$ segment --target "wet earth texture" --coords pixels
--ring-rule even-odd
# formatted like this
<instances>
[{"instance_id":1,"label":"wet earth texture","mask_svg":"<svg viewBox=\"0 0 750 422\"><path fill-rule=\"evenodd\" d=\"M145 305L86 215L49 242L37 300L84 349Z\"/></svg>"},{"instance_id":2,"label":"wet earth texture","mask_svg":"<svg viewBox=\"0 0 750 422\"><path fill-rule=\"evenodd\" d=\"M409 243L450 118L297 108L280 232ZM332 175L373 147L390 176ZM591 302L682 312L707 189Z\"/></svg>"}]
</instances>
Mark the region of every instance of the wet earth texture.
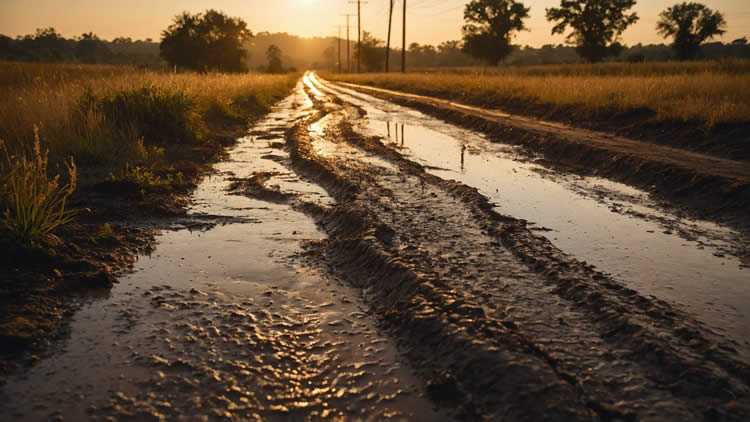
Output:
<instances>
[{"instance_id":1,"label":"wet earth texture","mask_svg":"<svg viewBox=\"0 0 750 422\"><path fill-rule=\"evenodd\" d=\"M325 237L308 217L285 206L230 193L234 179L260 171L274 175L265 181L320 205L333 202L321 189L304 181L279 164L287 153L270 145L283 141L285 128L311 108L311 102L300 91L279 104L278 110L253 128L266 136L248 136L237 145L229 160L218 165L217 174L206 179L193 196L193 214L229 217L231 222L202 231L176 230L162 234L155 255L141 258L134 274L124 277L115 288L99 297L87 298L70 323L70 337L50 351L33 367L7 379L1 390L3 420L83 420L87 419L180 420L402 420L426 417L431 420L449 419L424 397L424 386L401 361L394 342L378 330L359 293L331 274L324 274L306 265L301 244Z\"/></svg>"},{"instance_id":2,"label":"wet earth texture","mask_svg":"<svg viewBox=\"0 0 750 422\"><path fill-rule=\"evenodd\" d=\"M362 108L368 117L358 122L358 129L363 133L381 137L403 154L428 167L429 172L445 179L454 179L478 189L494 203L499 213L527 220L531 229L550 239L557 247L581 260L593 265L644 294L658 297L695 314L719 336L732 338L745 359L750 360L750 259L747 236L706 221L695 221L663 209L645 193L629 186L599 178L574 176L545 167L516 148L489 140L483 135L456 127L407 108L342 87L326 84L322 89Z\"/></svg>"},{"instance_id":3,"label":"wet earth texture","mask_svg":"<svg viewBox=\"0 0 750 422\"><path fill-rule=\"evenodd\" d=\"M149 419L162 420L748 420L750 372L747 363L747 272L737 252L743 237L710 223L686 222L651 203L645 194L612 182L561 176L511 149L409 110L329 84L308 73L296 90L250 133L194 192L192 215L216 217L217 224L198 230L189 225L162 234L155 254L141 258L134 273L122 278L113 290L85 299L67 324L68 335L31 365L8 378L0 388L0 413L13 420ZM688 275L675 267L645 279L637 269L647 264L636 245L654 253L665 245L695 254L701 274L676 284ZM617 230L600 230L612 219ZM717 281L698 282L714 273ZM624 236L638 226L639 236ZM720 293L731 284L731 294Z\"/></svg>"}]
</instances>

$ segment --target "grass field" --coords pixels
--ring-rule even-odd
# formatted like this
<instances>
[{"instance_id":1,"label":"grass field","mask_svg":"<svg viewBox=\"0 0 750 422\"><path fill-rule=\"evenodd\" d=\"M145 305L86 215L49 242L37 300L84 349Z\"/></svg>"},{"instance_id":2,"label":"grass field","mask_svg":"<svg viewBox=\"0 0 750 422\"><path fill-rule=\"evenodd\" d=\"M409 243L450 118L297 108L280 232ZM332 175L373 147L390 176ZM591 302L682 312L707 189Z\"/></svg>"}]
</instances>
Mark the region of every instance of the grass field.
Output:
<instances>
[{"instance_id":1,"label":"grass field","mask_svg":"<svg viewBox=\"0 0 750 422\"><path fill-rule=\"evenodd\" d=\"M118 179L144 187L169 188L170 183L183 183L183 173L172 165L177 160L194 162L188 168L194 170L222 151L223 145L216 136L237 136L236 131L244 129L249 119L267 113L274 103L288 94L300 75L229 74L178 74L151 72L128 67L57 64L0 63L0 185L0 207L4 213L10 205L14 214L2 217L8 227L10 221L21 221L25 229L15 231L24 233L35 224L46 224L39 210L44 210L48 217L65 208L65 191L72 191L73 186L66 184L77 178L82 183L96 183L109 179ZM65 168L72 157L72 172ZM59 183L54 174L63 174Z\"/></svg>"},{"instance_id":2,"label":"grass field","mask_svg":"<svg viewBox=\"0 0 750 422\"><path fill-rule=\"evenodd\" d=\"M43 146L50 149L53 157L72 156L80 166L103 166L116 167L143 157L143 149L151 145L163 146L170 143L202 140L206 120L215 117L242 119L267 111L273 103L288 93L295 82L297 76L249 74L236 75L220 74L179 74L157 73L122 67L43 64L0 63L0 136L12 151L31 144L36 126Z\"/></svg>"},{"instance_id":3,"label":"grass field","mask_svg":"<svg viewBox=\"0 0 750 422\"><path fill-rule=\"evenodd\" d=\"M512 107L514 112L523 112L525 106L540 115L552 112L565 112L579 119L600 118L604 115L624 112L650 110L658 121L690 121L709 129L718 124L750 124L750 60L731 60L722 62L658 63L623 64L617 63L490 68L427 69L405 74L325 74L325 78L443 98L484 107Z\"/></svg>"}]
</instances>

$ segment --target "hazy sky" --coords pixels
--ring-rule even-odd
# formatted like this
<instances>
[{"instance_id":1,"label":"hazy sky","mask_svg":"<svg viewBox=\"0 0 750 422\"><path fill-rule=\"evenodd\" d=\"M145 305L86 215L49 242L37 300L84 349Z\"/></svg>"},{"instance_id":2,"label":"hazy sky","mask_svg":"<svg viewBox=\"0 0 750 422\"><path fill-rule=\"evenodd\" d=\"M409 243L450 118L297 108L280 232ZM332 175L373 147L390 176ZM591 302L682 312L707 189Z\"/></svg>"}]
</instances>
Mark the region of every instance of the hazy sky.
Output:
<instances>
[{"instance_id":1,"label":"hazy sky","mask_svg":"<svg viewBox=\"0 0 750 422\"><path fill-rule=\"evenodd\" d=\"M325 36L337 34L337 25L345 25L344 13L356 13L356 5L346 0L161 0L0 0L0 33L12 36L33 33L36 28L52 26L65 36L70 37L91 31L108 40L121 35L137 39L152 38L157 41L161 31L169 25L173 16L182 11L199 12L211 7L245 19L252 31L286 32L304 36ZM415 42L435 44L447 40L460 39L463 9L468 0L407 0L407 43ZM626 44L662 42L654 29L659 12L678 0L640 0L634 8L642 19L624 33L623 39ZM530 31L520 33L514 42L525 45L539 46L543 44L564 42L563 36L550 36L551 24L544 19L545 8L559 4L559 0L525 0L525 4L531 7L531 17L527 22ZM728 31L720 40L730 41L743 36L750 36L750 0L702 0L705 5L723 12L728 22ZM362 29L372 32L379 38L384 39L387 32L387 16L388 0L371 0L362 6ZM394 42L400 45L402 0L397 0L398 12L394 14ZM350 19L352 38L356 38L356 15Z\"/></svg>"}]
</instances>

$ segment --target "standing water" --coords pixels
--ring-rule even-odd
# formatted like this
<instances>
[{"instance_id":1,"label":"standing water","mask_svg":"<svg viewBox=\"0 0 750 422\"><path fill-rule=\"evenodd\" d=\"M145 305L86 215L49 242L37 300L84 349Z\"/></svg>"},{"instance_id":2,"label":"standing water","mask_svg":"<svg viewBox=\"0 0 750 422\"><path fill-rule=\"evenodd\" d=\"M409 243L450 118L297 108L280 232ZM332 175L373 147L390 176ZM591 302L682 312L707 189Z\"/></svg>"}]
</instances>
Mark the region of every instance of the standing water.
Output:
<instances>
[{"instance_id":1,"label":"standing water","mask_svg":"<svg viewBox=\"0 0 750 422\"><path fill-rule=\"evenodd\" d=\"M216 166L217 174L203 181L194 195L191 214L223 223L200 231L179 230L166 232L160 237L156 255L141 259L134 273L123 278L105 298L89 298L70 322L70 336L23 374L10 377L0 389L0 414L18 420L113 418L117 419L256 420L354 419L374 420L422 417L432 420L445 420L421 394L421 383L407 367L402 367L393 341L379 332L358 291L341 283L338 279L304 265L302 243L324 238L310 219L286 206L228 193L232 183L261 173L269 179L266 184L324 206L334 201L319 187L301 180L285 166L290 157L282 148L285 130L310 111L312 104L299 85L294 94L281 103L275 112L254 128L257 136L244 137L232 151L230 159Z\"/></svg>"},{"instance_id":2,"label":"standing water","mask_svg":"<svg viewBox=\"0 0 750 422\"><path fill-rule=\"evenodd\" d=\"M367 115L357 129L363 133L383 138L406 156L424 165L430 173L474 187L496 204L498 213L529 221L530 229L540 232L565 252L596 267L644 295L653 295L693 314L721 337L728 337L737 347L744 360L750 360L750 269L732 254L745 240L736 232L709 222L688 220L660 209L646 193L625 185L599 178L563 174L526 159L515 147L491 142L481 134L451 125L417 111L336 85L321 82L313 76L312 80L321 88L365 110Z\"/></svg>"}]
</instances>

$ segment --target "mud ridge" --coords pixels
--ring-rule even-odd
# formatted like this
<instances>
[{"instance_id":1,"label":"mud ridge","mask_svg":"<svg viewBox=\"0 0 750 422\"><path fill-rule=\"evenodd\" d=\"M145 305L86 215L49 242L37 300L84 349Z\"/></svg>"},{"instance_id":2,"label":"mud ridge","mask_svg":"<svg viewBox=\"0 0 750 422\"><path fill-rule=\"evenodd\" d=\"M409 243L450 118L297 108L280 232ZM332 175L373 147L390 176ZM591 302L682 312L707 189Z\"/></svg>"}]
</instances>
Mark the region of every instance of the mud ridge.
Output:
<instances>
[{"instance_id":1,"label":"mud ridge","mask_svg":"<svg viewBox=\"0 0 750 422\"><path fill-rule=\"evenodd\" d=\"M331 112L330 103L313 100L317 107L325 109L312 119L300 122L286 134L293 168L321 185L341 203L328 207L304 203L293 204L312 216L331 239L308 243L309 255L324 267L332 268L351 284L363 288L369 304L395 334L413 366L428 383L427 391L436 403L459 408L463 419L606 419L626 420L670 414L681 419L704 419L742 420L747 415L748 367L734 359L731 347L708 340L710 334L697 322L660 301L644 297L562 253L545 238L531 234L523 221L496 214L491 203L474 188L427 174L423 168L382 143L381 139L359 136L344 119L325 138L334 137L392 162L406 175L434 187L461 202L483 230L538 275L541 283L550 286L549 292L569 302L585 316L588 332L601 339L608 351L601 353L597 365L614 365L623 360L648 381L639 403L627 401L632 395L617 390L619 381L601 377L592 381L584 363L567 361L558 351L550 351L510 315L493 304L456 288L449 275L438 273L427 256L412 260L399 239L404 227L386 225L388 195L378 204L384 188L373 184L358 188L353 180L350 167L316 154L308 124ZM639 385L627 372L620 375L629 389ZM663 406L657 400L671 400L675 404ZM643 405L658 404L657 411ZM650 397L657 392L662 399Z\"/></svg>"},{"instance_id":2,"label":"mud ridge","mask_svg":"<svg viewBox=\"0 0 750 422\"><path fill-rule=\"evenodd\" d=\"M530 266L557 286L557 293L595 314L606 338L617 344L627 343L634 352L633 358L643 361L653 360L653 368L667 368L670 374L664 381L679 389L691 390L690 383L682 379L689 374L693 382L697 381L701 388L694 392L696 396L723 390L722 400L731 400L736 397L731 391L729 378L736 374L742 384L750 385L750 368L734 359L732 346L718 344L706 339L699 323L660 300L646 298L561 252L547 238L533 234L523 222L497 213L493 204L476 189L451 180L445 180L420 170L407 159L375 138L363 137L355 132L345 121L341 126L345 139L367 151L378 153L397 163L406 162L401 168L417 172L419 177L443 189L467 205L488 231ZM649 329L653 324L671 333L672 338L667 341ZM716 364L726 372L727 380L716 380L715 371L708 362ZM687 356L674 348L676 344L696 355Z\"/></svg>"},{"instance_id":3,"label":"mud ridge","mask_svg":"<svg viewBox=\"0 0 750 422\"><path fill-rule=\"evenodd\" d=\"M333 239L312 243L309 247L311 254L327 262L352 284L365 289L370 305L379 313L401 341L412 362L427 380L431 398L439 403L451 406L460 405L462 416L469 420L504 417L515 419L531 416L535 419L590 419L595 417L595 411L578 397L574 387L560 379L543 359L537 358L524 342L507 327L486 317L481 307L466 301L440 281L440 277L433 274L417 274L404 263L391 246L390 230L367 211L351 202L326 209L313 204L301 205ZM319 179L334 197L352 198L345 179L313 155L293 154L293 163L311 176L310 169L314 168L320 171ZM308 149L309 138L304 125L300 124L288 134L288 145L303 145L302 150ZM519 385L533 384L544 387L519 392ZM504 345L500 348L485 341L486 336L500 340Z\"/></svg>"}]
</instances>

